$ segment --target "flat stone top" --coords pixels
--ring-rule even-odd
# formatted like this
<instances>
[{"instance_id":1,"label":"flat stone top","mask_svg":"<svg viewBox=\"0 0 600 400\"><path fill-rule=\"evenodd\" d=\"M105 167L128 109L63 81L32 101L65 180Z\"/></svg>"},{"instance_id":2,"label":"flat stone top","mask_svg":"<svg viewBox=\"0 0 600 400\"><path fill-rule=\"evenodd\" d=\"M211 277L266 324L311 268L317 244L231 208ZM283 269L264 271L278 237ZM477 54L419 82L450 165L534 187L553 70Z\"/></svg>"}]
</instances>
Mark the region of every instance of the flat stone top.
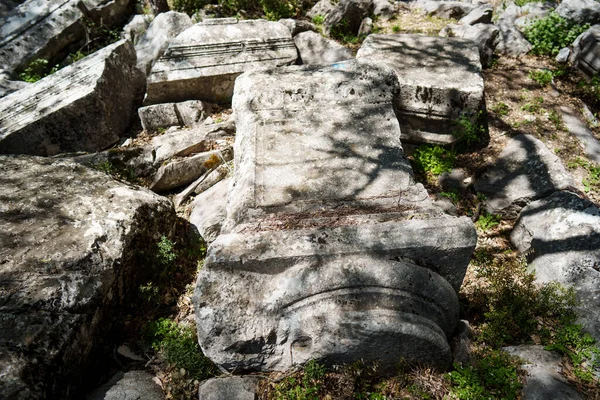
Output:
<instances>
[{"instance_id":1,"label":"flat stone top","mask_svg":"<svg viewBox=\"0 0 600 400\"><path fill-rule=\"evenodd\" d=\"M106 47L90 56L55 73L23 89L4 97L0 103L0 141L12 132L20 130L33 122L62 108L94 92L95 88L103 74L107 58L112 56L118 57L117 53L127 51L126 46L132 47L130 42L120 41L112 45Z\"/></svg>"},{"instance_id":2,"label":"flat stone top","mask_svg":"<svg viewBox=\"0 0 600 400\"><path fill-rule=\"evenodd\" d=\"M441 88L456 88L462 91L479 91L483 89L483 79L481 75L481 66L477 44L471 40L459 38L432 37L406 34L390 35L373 34L368 36L363 43L357 54L357 59L366 60L372 62L382 62L393 68L397 72L400 83L410 85Z\"/></svg>"},{"instance_id":3,"label":"flat stone top","mask_svg":"<svg viewBox=\"0 0 600 400\"><path fill-rule=\"evenodd\" d=\"M204 23L199 23L179 34L171 43L165 53L154 66L149 77L149 82L168 80L189 79L193 77L207 76L231 73L240 73L246 70L254 64L266 62L283 65L292 63L297 57L297 52L289 29L280 23L262 20L250 20L238 21L232 18L211 20Z\"/></svg>"},{"instance_id":4,"label":"flat stone top","mask_svg":"<svg viewBox=\"0 0 600 400\"><path fill-rule=\"evenodd\" d=\"M267 71L246 73L236 80L233 102L237 125L235 186L230 195L230 213L233 219L237 219L236 213L245 213L247 208L273 212L304 212L316 205L329 207L338 206L343 202L390 206L399 204L403 193L415 200L426 201L427 195L423 188L415 186L410 165L404 157L400 139L400 128L392 106L392 101L398 89L397 79L391 70L352 62L345 62L325 67L290 67Z\"/></svg>"}]
</instances>

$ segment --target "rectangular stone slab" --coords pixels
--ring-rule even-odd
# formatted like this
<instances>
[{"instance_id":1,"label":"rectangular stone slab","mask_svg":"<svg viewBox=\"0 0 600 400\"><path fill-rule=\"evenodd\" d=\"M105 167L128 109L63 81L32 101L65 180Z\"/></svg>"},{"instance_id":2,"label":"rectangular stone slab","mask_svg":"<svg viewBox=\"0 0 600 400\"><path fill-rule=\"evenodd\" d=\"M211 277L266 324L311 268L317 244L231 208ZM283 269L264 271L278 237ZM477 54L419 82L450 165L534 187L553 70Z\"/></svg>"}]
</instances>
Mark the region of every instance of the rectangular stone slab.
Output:
<instances>
[{"instance_id":1,"label":"rectangular stone slab","mask_svg":"<svg viewBox=\"0 0 600 400\"><path fill-rule=\"evenodd\" d=\"M484 109L484 86L478 49L475 43L466 39L433 37L402 34L398 35L369 35L357 53L357 60L385 64L396 71L401 87L400 95L396 101L404 141L447 144L458 140L451 133L459 129L454 121L464 115L468 116L475 124L480 111Z\"/></svg>"},{"instance_id":2,"label":"rectangular stone slab","mask_svg":"<svg viewBox=\"0 0 600 400\"><path fill-rule=\"evenodd\" d=\"M290 32L283 24L261 20L238 21L229 17L228 19L212 20L197 24L183 32L172 41L164 55L155 64L148 79L147 96L144 104L152 104L196 99L219 103L230 102L233 91L233 84L236 77L245 71L293 64L297 58L297 51Z\"/></svg>"},{"instance_id":3,"label":"rectangular stone slab","mask_svg":"<svg viewBox=\"0 0 600 400\"><path fill-rule=\"evenodd\" d=\"M0 20L0 68L11 73L17 69L24 67L27 62L40 58L51 59L67 45L84 37L85 33L84 25L79 22L84 15L78 7L77 1L71 0L30 0L25 2L11 12L4 20Z\"/></svg>"},{"instance_id":4,"label":"rectangular stone slab","mask_svg":"<svg viewBox=\"0 0 600 400\"><path fill-rule=\"evenodd\" d=\"M102 150L117 141L128 126L136 102L140 100L144 82L143 74L136 68L136 58L132 43L125 41L120 41L101 50L21 90L4 97L0 103L0 154L25 154L49 156L64 152L86 151L91 152Z\"/></svg>"},{"instance_id":5,"label":"rectangular stone slab","mask_svg":"<svg viewBox=\"0 0 600 400\"><path fill-rule=\"evenodd\" d=\"M423 187L415 185L409 163L404 157L400 139L400 129L391 104L398 89L397 81L392 71L361 65L355 62L346 62L330 67L290 67L264 72L250 72L239 77L236 82L233 104L237 128L235 148L236 166L235 184L229 198L227 229L262 218L266 213L298 213L313 209L337 207L345 203L347 207L396 207L402 197L426 203L427 195Z\"/></svg>"}]
</instances>

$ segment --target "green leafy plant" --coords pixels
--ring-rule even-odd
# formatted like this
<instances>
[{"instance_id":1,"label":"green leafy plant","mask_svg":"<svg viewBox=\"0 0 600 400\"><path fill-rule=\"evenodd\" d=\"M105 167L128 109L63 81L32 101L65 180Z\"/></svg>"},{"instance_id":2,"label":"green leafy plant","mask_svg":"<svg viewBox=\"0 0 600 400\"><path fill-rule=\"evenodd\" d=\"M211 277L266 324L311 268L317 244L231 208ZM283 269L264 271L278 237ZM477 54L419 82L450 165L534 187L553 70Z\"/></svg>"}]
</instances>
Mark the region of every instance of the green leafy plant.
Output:
<instances>
[{"instance_id":1,"label":"green leafy plant","mask_svg":"<svg viewBox=\"0 0 600 400\"><path fill-rule=\"evenodd\" d=\"M508 114L510 110L509 106L505 103L504 102L500 102L496 104L491 108L491 111L498 115L503 116L509 115Z\"/></svg>"},{"instance_id":2,"label":"green leafy plant","mask_svg":"<svg viewBox=\"0 0 600 400\"><path fill-rule=\"evenodd\" d=\"M40 80L46 76L50 75L58 71L58 66L51 67L50 69L48 65L49 61L45 59L37 59L31 62L30 62L28 66L19 74L19 78L25 82L34 83Z\"/></svg>"},{"instance_id":3,"label":"green leafy plant","mask_svg":"<svg viewBox=\"0 0 600 400\"><path fill-rule=\"evenodd\" d=\"M553 71L542 69L538 69L534 70L530 70L528 74L529 78L530 78L535 81L539 84L544 87L548 85L553 81L554 76L552 72Z\"/></svg>"},{"instance_id":4,"label":"green leafy plant","mask_svg":"<svg viewBox=\"0 0 600 400\"><path fill-rule=\"evenodd\" d=\"M185 370L187 375L195 379L200 380L216 375L217 370L213 363L203 355L197 340L195 330L188 326L183 326L174 321L165 318L162 318L149 324L146 328L146 337L150 344L153 350L157 352L166 362L176 368Z\"/></svg>"},{"instance_id":5,"label":"green leafy plant","mask_svg":"<svg viewBox=\"0 0 600 400\"><path fill-rule=\"evenodd\" d=\"M564 130L565 128L562 118L555 110L551 110L548 115L548 120L554 125L555 129L560 130Z\"/></svg>"},{"instance_id":6,"label":"green leafy plant","mask_svg":"<svg viewBox=\"0 0 600 400\"><path fill-rule=\"evenodd\" d=\"M570 168L575 168L579 166L584 168L588 174L587 178L584 178L582 181L583 186L586 193L591 191L592 189L597 190L600 186L600 166L593 163L587 161L580 157L578 157L568 163L567 166Z\"/></svg>"},{"instance_id":7,"label":"green leafy plant","mask_svg":"<svg viewBox=\"0 0 600 400\"><path fill-rule=\"evenodd\" d=\"M445 197L449 199L454 203L457 203L459 199L459 197L457 193L453 191L448 191L450 192L442 192L441 191L440 196Z\"/></svg>"},{"instance_id":8,"label":"green leafy plant","mask_svg":"<svg viewBox=\"0 0 600 400\"><path fill-rule=\"evenodd\" d=\"M521 108L522 111L524 111L532 113L538 113L541 109L541 105L542 105L544 101L543 97L537 97L533 99L533 102L529 102L524 104Z\"/></svg>"},{"instance_id":9,"label":"green leafy plant","mask_svg":"<svg viewBox=\"0 0 600 400\"><path fill-rule=\"evenodd\" d=\"M425 172L429 172L435 175L439 175L446 171L450 172L454 166L456 158L456 153L453 151L438 145L422 145L416 149L413 156L416 169Z\"/></svg>"},{"instance_id":10,"label":"green leafy plant","mask_svg":"<svg viewBox=\"0 0 600 400\"><path fill-rule=\"evenodd\" d=\"M589 383L594 382L595 378L594 373L594 368L600 367L600 350L596 345L595 339L587 333L584 333L581 325L575 324L571 320L555 332L553 339L553 343L545 347L547 350L556 351L564 355L568 356L574 367L574 374L580 379Z\"/></svg>"},{"instance_id":11,"label":"green leafy plant","mask_svg":"<svg viewBox=\"0 0 600 400\"><path fill-rule=\"evenodd\" d=\"M568 46L582 33L589 29L589 24L579 25L570 23L553 11L545 17L535 20L530 24L526 26L523 32L526 38L532 45L532 53L538 55L555 56L563 48Z\"/></svg>"},{"instance_id":12,"label":"green leafy plant","mask_svg":"<svg viewBox=\"0 0 600 400\"><path fill-rule=\"evenodd\" d=\"M191 16L210 2L207 0L172 0L172 6L173 10L186 13Z\"/></svg>"},{"instance_id":13,"label":"green leafy plant","mask_svg":"<svg viewBox=\"0 0 600 400\"><path fill-rule=\"evenodd\" d=\"M303 4L302 0L225 0L219 0L219 5L225 15L236 15L239 11L243 10L247 12L262 12L268 20L277 20L283 18L289 18L299 16L303 9Z\"/></svg>"},{"instance_id":14,"label":"green leafy plant","mask_svg":"<svg viewBox=\"0 0 600 400\"><path fill-rule=\"evenodd\" d=\"M323 15L317 15L312 18L312 22L317 25L322 25L325 19Z\"/></svg>"},{"instance_id":15,"label":"green leafy plant","mask_svg":"<svg viewBox=\"0 0 600 400\"><path fill-rule=\"evenodd\" d=\"M483 212L479 217L476 222L476 226L480 228L484 232L489 230L498 225L501 219L501 217L497 215L491 214L487 212Z\"/></svg>"},{"instance_id":16,"label":"green leafy plant","mask_svg":"<svg viewBox=\"0 0 600 400\"><path fill-rule=\"evenodd\" d=\"M392 29L393 33L399 33L401 30L401 26L398 24L396 24L392 26Z\"/></svg>"},{"instance_id":17,"label":"green leafy plant","mask_svg":"<svg viewBox=\"0 0 600 400\"><path fill-rule=\"evenodd\" d=\"M326 372L325 367L313 360L309 360L306 364L300 377L293 376L285 378L281 383L275 385L275 398L278 400L320 400L319 394L323 385Z\"/></svg>"},{"instance_id":18,"label":"green leafy plant","mask_svg":"<svg viewBox=\"0 0 600 400\"><path fill-rule=\"evenodd\" d=\"M480 141L485 132L485 127L482 122L484 115L482 109L474 115L468 114L464 114L457 120L453 122L457 128L456 130L452 132L453 136L457 138L460 142L464 142L468 146Z\"/></svg>"},{"instance_id":19,"label":"green leafy plant","mask_svg":"<svg viewBox=\"0 0 600 400\"><path fill-rule=\"evenodd\" d=\"M520 7L524 6L525 4L532 3L539 3L543 1L541 0L515 0L514 4Z\"/></svg>"},{"instance_id":20,"label":"green leafy plant","mask_svg":"<svg viewBox=\"0 0 600 400\"><path fill-rule=\"evenodd\" d=\"M170 266L176 260L177 256L174 250L175 244L170 239L163 235L160 240L157 244L157 248L156 258L159 263L164 266Z\"/></svg>"}]
</instances>

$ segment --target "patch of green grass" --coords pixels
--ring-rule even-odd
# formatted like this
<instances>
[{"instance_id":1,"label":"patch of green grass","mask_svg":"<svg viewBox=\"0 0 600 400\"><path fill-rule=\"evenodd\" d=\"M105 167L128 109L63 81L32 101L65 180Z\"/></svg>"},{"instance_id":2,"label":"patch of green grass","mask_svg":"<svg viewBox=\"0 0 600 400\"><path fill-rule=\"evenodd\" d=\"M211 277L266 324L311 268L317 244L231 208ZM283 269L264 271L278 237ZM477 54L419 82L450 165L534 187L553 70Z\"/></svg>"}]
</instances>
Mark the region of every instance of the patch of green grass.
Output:
<instances>
[{"instance_id":1,"label":"patch of green grass","mask_svg":"<svg viewBox=\"0 0 600 400\"><path fill-rule=\"evenodd\" d=\"M567 166L571 168L583 167L588 173L588 177L582 180L582 184L584 185L584 190L586 193L592 190L598 190L600 187L600 166L593 163L587 161L580 157L578 157L568 163Z\"/></svg>"},{"instance_id":2,"label":"patch of green grass","mask_svg":"<svg viewBox=\"0 0 600 400\"><path fill-rule=\"evenodd\" d=\"M320 393L323 386L326 373L325 367L313 360L309 360L304 367L300 377L294 376L287 377L279 383L275 385L275 399L280 400L318 400L321 398Z\"/></svg>"},{"instance_id":3,"label":"patch of green grass","mask_svg":"<svg viewBox=\"0 0 600 400\"><path fill-rule=\"evenodd\" d=\"M514 1L515 5L516 5L520 7L524 6L525 4L532 3L539 3L543 1L541 0L516 0Z\"/></svg>"},{"instance_id":4,"label":"patch of green grass","mask_svg":"<svg viewBox=\"0 0 600 400\"><path fill-rule=\"evenodd\" d=\"M422 145L416 149L413 156L416 169L423 172L429 172L435 175L439 175L445 172L450 172L454 166L456 159L456 153L453 151L438 145Z\"/></svg>"},{"instance_id":5,"label":"patch of green grass","mask_svg":"<svg viewBox=\"0 0 600 400\"><path fill-rule=\"evenodd\" d=\"M468 146L476 143L480 141L485 133L485 127L482 121L484 117L483 111L481 110L475 115L464 114L457 120L453 122L458 129L452 132L453 136L457 138L459 142L463 142Z\"/></svg>"},{"instance_id":6,"label":"patch of green grass","mask_svg":"<svg viewBox=\"0 0 600 400\"><path fill-rule=\"evenodd\" d=\"M459 197L457 193L454 191L445 191L447 192L442 192L441 191L440 196L445 197L449 199L454 203L456 203L459 201Z\"/></svg>"},{"instance_id":7,"label":"patch of green grass","mask_svg":"<svg viewBox=\"0 0 600 400\"><path fill-rule=\"evenodd\" d=\"M539 112L542 108L543 107L541 107L544 101L543 97L535 97L532 102L528 102L524 104L521 108L521 110L535 114Z\"/></svg>"},{"instance_id":8,"label":"patch of green grass","mask_svg":"<svg viewBox=\"0 0 600 400\"><path fill-rule=\"evenodd\" d=\"M497 215L491 214L487 212L483 212L476 221L475 225L483 231L487 231L493 228L498 225L501 220L501 217Z\"/></svg>"},{"instance_id":9,"label":"patch of green grass","mask_svg":"<svg viewBox=\"0 0 600 400\"><path fill-rule=\"evenodd\" d=\"M554 126L556 130L565 130L565 128L561 115L556 112L555 110L551 110L548 115L548 119Z\"/></svg>"},{"instance_id":10,"label":"patch of green grass","mask_svg":"<svg viewBox=\"0 0 600 400\"><path fill-rule=\"evenodd\" d=\"M325 17L322 15L317 15L312 18L312 22L316 25L322 25L324 21Z\"/></svg>"},{"instance_id":11,"label":"patch of green grass","mask_svg":"<svg viewBox=\"0 0 600 400\"><path fill-rule=\"evenodd\" d=\"M553 71L542 69L537 69L535 70L530 70L528 74L528 77L536 82L543 87L544 87L550 84L553 80L554 76L552 72Z\"/></svg>"},{"instance_id":12,"label":"patch of green grass","mask_svg":"<svg viewBox=\"0 0 600 400\"><path fill-rule=\"evenodd\" d=\"M398 24L396 24L392 26L392 32L395 33L399 33L401 30L401 26Z\"/></svg>"},{"instance_id":13,"label":"patch of green grass","mask_svg":"<svg viewBox=\"0 0 600 400\"><path fill-rule=\"evenodd\" d=\"M491 111L500 116L505 116L509 114L510 108L506 103L502 102L497 102L491 109Z\"/></svg>"},{"instance_id":14,"label":"patch of green grass","mask_svg":"<svg viewBox=\"0 0 600 400\"><path fill-rule=\"evenodd\" d=\"M217 369L213 363L206 357L203 354L198 343L195 331L191 327L181 325L174 321L165 318L161 318L156 321L149 324L145 330L145 335L153 350L157 352L168 364L175 368L185 370L187 376L197 380L204 380L217 374Z\"/></svg>"},{"instance_id":15,"label":"patch of green grass","mask_svg":"<svg viewBox=\"0 0 600 400\"><path fill-rule=\"evenodd\" d=\"M579 25L570 23L553 11L544 18L536 19L523 30L524 35L528 41L532 44L532 53L537 55L556 56L561 49L568 46L582 33L589 29L589 24Z\"/></svg>"}]
</instances>

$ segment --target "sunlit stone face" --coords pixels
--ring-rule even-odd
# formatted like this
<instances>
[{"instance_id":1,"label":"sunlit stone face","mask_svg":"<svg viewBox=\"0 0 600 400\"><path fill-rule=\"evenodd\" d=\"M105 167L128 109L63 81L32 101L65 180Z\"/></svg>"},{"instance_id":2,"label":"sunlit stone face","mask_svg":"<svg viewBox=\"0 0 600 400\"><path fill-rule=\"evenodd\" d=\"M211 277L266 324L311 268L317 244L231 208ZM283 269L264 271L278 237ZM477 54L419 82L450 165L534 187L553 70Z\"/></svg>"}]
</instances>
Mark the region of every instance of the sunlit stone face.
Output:
<instances>
[{"instance_id":1,"label":"sunlit stone face","mask_svg":"<svg viewBox=\"0 0 600 400\"><path fill-rule=\"evenodd\" d=\"M392 105L399 88L395 74L379 67L349 62L321 68L290 67L286 69L243 74L236 82L233 104L236 117L235 172L228 198L228 214L222 233L209 248L206 263L199 277L195 298L199 339L204 352L226 370L283 370L313 358L330 363L350 362L360 359L379 361L385 369L393 368L401 357L441 367L451 362L448 341L458 319L457 294L476 238L470 219L448 218L432 206L422 185L415 183L400 143L400 129Z\"/></svg>"}]
</instances>

